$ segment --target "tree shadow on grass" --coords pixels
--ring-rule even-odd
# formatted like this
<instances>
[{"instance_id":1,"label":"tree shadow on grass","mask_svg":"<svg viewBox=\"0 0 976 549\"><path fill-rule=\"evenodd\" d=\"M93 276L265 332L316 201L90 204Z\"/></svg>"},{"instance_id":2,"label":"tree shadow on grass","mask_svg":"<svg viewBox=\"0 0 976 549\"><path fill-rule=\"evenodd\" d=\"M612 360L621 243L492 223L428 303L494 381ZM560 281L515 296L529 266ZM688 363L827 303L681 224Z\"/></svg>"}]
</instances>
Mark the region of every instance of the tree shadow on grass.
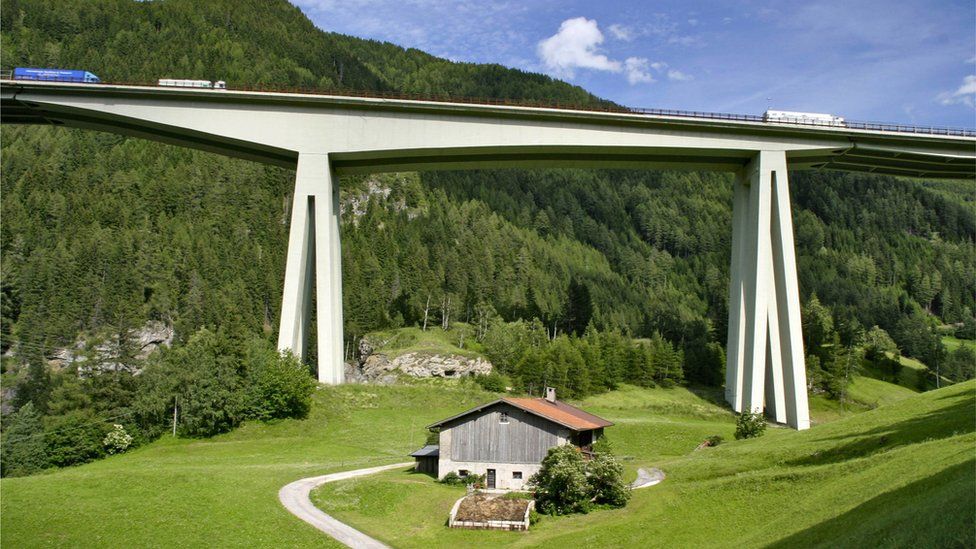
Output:
<instances>
[{"instance_id":1,"label":"tree shadow on grass","mask_svg":"<svg viewBox=\"0 0 976 549\"><path fill-rule=\"evenodd\" d=\"M699 398L705 401L720 407L732 410L731 405L725 400L724 391L721 387L713 387L693 384L686 386L687 390Z\"/></svg>"},{"instance_id":2,"label":"tree shadow on grass","mask_svg":"<svg viewBox=\"0 0 976 549\"><path fill-rule=\"evenodd\" d=\"M881 426L858 433L848 433L839 436L820 439L826 441L836 440L849 442L790 461L789 465L816 465L840 462L870 455L905 445L950 437L954 435L973 432L976 428L976 408L972 393L967 392L939 397L940 400L948 399L952 401L949 405L924 415L918 416L898 423Z\"/></svg>"},{"instance_id":3,"label":"tree shadow on grass","mask_svg":"<svg viewBox=\"0 0 976 549\"><path fill-rule=\"evenodd\" d=\"M834 518L817 524L774 543L768 547L783 549L801 547L976 547L976 493L972 490L976 480L976 460L969 460L894 490L881 494Z\"/></svg>"}]
</instances>

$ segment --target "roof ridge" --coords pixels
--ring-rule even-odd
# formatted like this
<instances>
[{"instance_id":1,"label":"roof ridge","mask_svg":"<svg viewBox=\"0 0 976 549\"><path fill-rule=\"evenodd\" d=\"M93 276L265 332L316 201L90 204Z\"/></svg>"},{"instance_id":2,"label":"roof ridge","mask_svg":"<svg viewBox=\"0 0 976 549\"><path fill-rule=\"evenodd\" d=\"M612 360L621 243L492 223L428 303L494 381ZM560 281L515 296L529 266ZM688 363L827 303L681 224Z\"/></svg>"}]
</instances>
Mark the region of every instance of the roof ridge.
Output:
<instances>
[{"instance_id":1,"label":"roof ridge","mask_svg":"<svg viewBox=\"0 0 976 549\"><path fill-rule=\"evenodd\" d=\"M590 430L613 425L613 423L574 406L561 401L549 401L542 397L512 397L504 396L497 399L474 407L468 410L429 425L428 429L441 426L444 424L503 402L529 413L576 431ZM551 406L540 408L541 402L545 402Z\"/></svg>"}]
</instances>

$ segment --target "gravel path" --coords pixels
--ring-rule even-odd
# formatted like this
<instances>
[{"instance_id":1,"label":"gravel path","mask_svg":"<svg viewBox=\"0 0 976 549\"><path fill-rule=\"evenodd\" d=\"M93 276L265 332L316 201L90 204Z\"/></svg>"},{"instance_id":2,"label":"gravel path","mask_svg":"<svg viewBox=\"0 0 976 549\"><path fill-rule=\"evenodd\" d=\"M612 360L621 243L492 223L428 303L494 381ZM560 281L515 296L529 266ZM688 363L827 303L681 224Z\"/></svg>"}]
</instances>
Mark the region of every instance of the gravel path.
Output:
<instances>
[{"instance_id":1,"label":"gravel path","mask_svg":"<svg viewBox=\"0 0 976 549\"><path fill-rule=\"evenodd\" d=\"M664 480L665 476L664 472L657 468L651 468L649 471L642 468L638 470L638 478L632 483L631 488L636 489L643 488L655 485Z\"/></svg>"},{"instance_id":2,"label":"gravel path","mask_svg":"<svg viewBox=\"0 0 976 549\"><path fill-rule=\"evenodd\" d=\"M309 497L311 491L322 484L376 473L388 470L411 466L414 462L405 462L395 464L356 470L330 474L302 479L291 483L283 487L279 492L279 500L291 513L349 547L374 549L389 548L386 545L339 521L315 507Z\"/></svg>"}]
</instances>

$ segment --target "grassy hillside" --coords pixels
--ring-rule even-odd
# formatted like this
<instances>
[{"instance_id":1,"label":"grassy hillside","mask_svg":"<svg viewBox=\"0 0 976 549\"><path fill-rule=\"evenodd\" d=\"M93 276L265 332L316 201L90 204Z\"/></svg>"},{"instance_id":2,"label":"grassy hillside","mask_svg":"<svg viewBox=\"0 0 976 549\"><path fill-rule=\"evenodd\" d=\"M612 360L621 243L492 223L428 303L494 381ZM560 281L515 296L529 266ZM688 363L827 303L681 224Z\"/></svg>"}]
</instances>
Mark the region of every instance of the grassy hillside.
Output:
<instances>
[{"instance_id":1,"label":"grassy hillside","mask_svg":"<svg viewBox=\"0 0 976 549\"><path fill-rule=\"evenodd\" d=\"M584 407L617 423L609 432L630 476L638 466L659 466L670 475L663 485L637 492L627 509L545 521L527 536L444 533L442 501L453 501L456 493L436 487L427 477L396 472L357 483L333 485L337 496L324 495L340 516L381 537L390 536L378 523L399 524L397 535L385 538L400 546L415 546L431 540L468 545L485 540L517 544L576 545L581 535L596 546L646 545L669 539L669 545L690 546L714 542L756 544L816 539L853 545L897 535L907 545L923 532L932 532L946 542L972 532L972 469L974 383L968 383L910 398L800 433L774 427L760 440L732 443L733 417L715 402L719 394L695 393L683 388L646 390L629 387L585 401ZM423 443L423 426L493 397L468 387L395 386L319 388L309 420L248 425L230 434L206 440L163 439L131 453L46 474L0 481L0 533L4 547L98 546L211 546L219 546L300 547L332 546L319 533L287 513L277 501L277 489L296 478L399 461ZM718 433L730 441L712 450L692 451L704 437Z\"/></svg>"},{"instance_id":2,"label":"grassy hillside","mask_svg":"<svg viewBox=\"0 0 976 549\"><path fill-rule=\"evenodd\" d=\"M158 546L177 547L227 546L248 547L312 547L332 545L320 533L290 515L278 502L277 490L287 482L308 476L408 460L407 454L423 444L425 425L492 397L480 391L456 388L344 386L318 389L310 418L302 421L287 420L272 425L249 424L227 435L204 440L173 439L168 437L127 454L46 474L0 481L0 529L3 547L101 546L116 547Z\"/></svg>"},{"instance_id":3,"label":"grassy hillside","mask_svg":"<svg viewBox=\"0 0 976 549\"><path fill-rule=\"evenodd\" d=\"M943 336L942 341L947 351L951 352L961 347L967 347L973 350L976 350L976 341L964 339L960 339L953 336Z\"/></svg>"},{"instance_id":4,"label":"grassy hillside","mask_svg":"<svg viewBox=\"0 0 976 549\"><path fill-rule=\"evenodd\" d=\"M249 424L229 434L205 440L181 440L168 437L133 452L94 463L33 476L0 480L0 533L4 547L45 546L205 546L219 536L221 546L306 547L329 545L323 536L286 512L277 499L278 488L293 480L312 475L408 460L407 454L424 444L424 426L495 397L472 387L436 385L408 386L347 386L318 389L310 418L302 421L286 420L271 425ZM730 413L685 389L653 390L629 388L592 402L592 410L617 420L621 451L630 455L629 469L661 457L685 454L709 434L719 433L730 439L733 427Z\"/></svg>"},{"instance_id":5,"label":"grassy hillside","mask_svg":"<svg viewBox=\"0 0 976 549\"><path fill-rule=\"evenodd\" d=\"M624 510L598 511L587 515L544 519L527 534L447 530L443 520L460 491L445 489L427 477L406 472L391 472L371 478L326 485L315 493L318 506L397 547L495 546L499 545L560 547L586 545L604 547L801 546L850 547L927 546L973 546L976 511L974 461L974 383L969 383L917 396L804 432L774 429L761 439L725 443L716 448L690 453L684 436L711 430L727 435L720 419L709 426L709 405L692 405L684 399L661 398L660 392L616 393L588 401L586 406L619 423L609 433L631 465L654 463L669 474L663 484L635 492L631 503Z\"/></svg>"},{"instance_id":6,"label":"grassy hillside","mask_svg":"<svg viewBox=\"0 0 976 549\"><path fill-rule=\"evenodd\" d=\"M473 336L474 328L465 323L456 323L448 330L432 327L425 331L418 327L412 327L373 332L369 333L366 337L374 346L373 353L381 353L391 357L412 353L438 354L442 355L483 356L482 347Z\"/></svg>"}]
</instances>

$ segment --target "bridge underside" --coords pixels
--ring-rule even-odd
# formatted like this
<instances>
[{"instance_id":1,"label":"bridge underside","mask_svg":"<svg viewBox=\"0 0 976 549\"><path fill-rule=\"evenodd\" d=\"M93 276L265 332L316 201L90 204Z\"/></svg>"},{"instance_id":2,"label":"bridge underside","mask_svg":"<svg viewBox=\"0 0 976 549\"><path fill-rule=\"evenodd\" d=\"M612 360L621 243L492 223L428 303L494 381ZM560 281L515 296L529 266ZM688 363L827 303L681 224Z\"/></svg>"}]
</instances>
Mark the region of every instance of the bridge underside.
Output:
<instances>
[{"instance_id":1,"label":"bridge underside","mask_svg":"<svg viewBox=\"0 0 976 549\"><path fill-rule=\"evenodd\" d=\"M972 179L976 176L974 140L891 135L834 128L797 129L760 124L691 121L664 117L469 106L380 100L178 90L164 90L0 82L0 124L43 124L90 129L137 137L297 169L279 329L279 348L301 356L309 346L312 291L316 294L318 377L324 384L344 382L338 178L340 174L510 167L651 168L725 171L735 173L726 396L735 411L764 411L776 420L802 430L809 426L804 360L787 169L844 170L914 177Z\"/></svg>"},{"instance_id":2,"label":"bridge underside","mask_svg":"<svg viewBox=\"0 0 976 549\"><path fill-rule=\"evenodd\" d=\"M851 171L879 174L930 179L973 179L976 175L973 159L962 157L936 157L929 155L900 151L881 146L854 144L848 148L834 150L829 154L807 154L801 153L789 156L791 170L803 169Z\"/></svg>"}]
</instances>

